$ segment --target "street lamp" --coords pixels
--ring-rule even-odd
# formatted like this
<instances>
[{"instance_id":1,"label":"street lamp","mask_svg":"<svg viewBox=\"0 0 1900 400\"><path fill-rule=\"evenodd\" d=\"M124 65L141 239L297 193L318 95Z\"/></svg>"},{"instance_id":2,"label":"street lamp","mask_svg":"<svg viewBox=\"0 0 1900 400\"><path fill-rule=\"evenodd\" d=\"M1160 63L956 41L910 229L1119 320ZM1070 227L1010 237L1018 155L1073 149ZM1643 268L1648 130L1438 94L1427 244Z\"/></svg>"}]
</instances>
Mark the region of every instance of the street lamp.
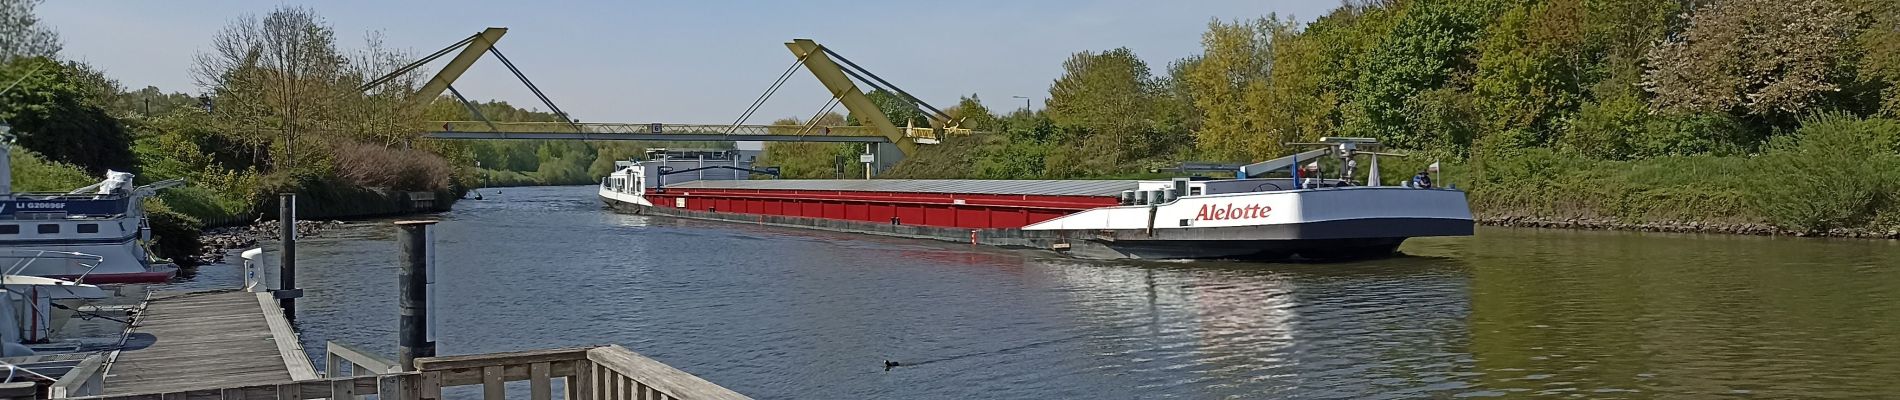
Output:
<instances>
[{"instance_id":1,"label":"street lamp","mask_svg":"<svg viewBox=\"0 0 1900 400\"><path fill-rule=\"evenodd\" d=\"M1030 101L1031 103L1030 97L1024 96L1012 96L1012 98L1017 98L1025 100L1025 109L1024 107L1025 112L1029 112L1031 109Z\"/></svg>"}]
</instances>

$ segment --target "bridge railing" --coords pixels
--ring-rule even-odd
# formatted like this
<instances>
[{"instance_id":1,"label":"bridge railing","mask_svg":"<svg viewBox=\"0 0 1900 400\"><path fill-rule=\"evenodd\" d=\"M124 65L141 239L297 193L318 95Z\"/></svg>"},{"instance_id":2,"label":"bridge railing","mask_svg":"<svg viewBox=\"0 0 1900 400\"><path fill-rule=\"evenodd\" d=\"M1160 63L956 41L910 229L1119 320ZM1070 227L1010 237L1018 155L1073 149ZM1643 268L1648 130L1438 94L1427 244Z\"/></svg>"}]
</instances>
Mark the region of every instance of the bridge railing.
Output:
<instances>
[{"instance_id":1,"label":"bridge railing","mask_svg":"<svg viewBox=\"0 0 1900 400\"><path fill-rule=\"evenodd\" d=\"M809 129L802 125L725 125L641 123L584 123L572 124L557 122L496 122L492 123L480 121L441 121L434 123L445 132L548 133L577 133L609 135L614 134L650 134L661 135L670 134L693 135L716 134L751 135L856 136L883 136L871 128L862 126L816 126Z\"/></svg>"}]
</instances>

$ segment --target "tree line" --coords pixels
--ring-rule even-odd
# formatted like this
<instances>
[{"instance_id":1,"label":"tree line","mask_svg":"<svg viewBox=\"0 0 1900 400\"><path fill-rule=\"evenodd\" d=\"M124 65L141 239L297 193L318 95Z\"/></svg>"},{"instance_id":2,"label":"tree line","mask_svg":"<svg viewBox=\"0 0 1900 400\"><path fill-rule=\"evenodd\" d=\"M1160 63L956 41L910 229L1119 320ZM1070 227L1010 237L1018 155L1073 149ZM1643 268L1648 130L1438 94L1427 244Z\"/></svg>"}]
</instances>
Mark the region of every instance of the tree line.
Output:
<instances>
[{"instance_id":1,"label":"tree line","mask_svg":"<svg viewBox=\"0 0 1900 400\"><path fill-rule=\"evenodd\" d=\"M1285 144L1333 136L1371 137L1415 157L1389 161L1387 177L1401 177L1431 160L1446 160L1484 219L1598 219L1615 223L1700 222L1766 224L1801 232L1844 229L1900 230L1900 181L1894 120L1900 113L1900 5L1886 0L1390 0L1351 1L1309 22L1277 16L1209 22L1199 54L1154 68L1126 48L1077 52L1064 62L1041 110L994 113L972 95L951 110L965 126L995 133L932 145L884 176L919 178L1087 178L1152 176L1155 169L1184 161L1254 162L1291 153Z\"/></svg>"}]
</instances>

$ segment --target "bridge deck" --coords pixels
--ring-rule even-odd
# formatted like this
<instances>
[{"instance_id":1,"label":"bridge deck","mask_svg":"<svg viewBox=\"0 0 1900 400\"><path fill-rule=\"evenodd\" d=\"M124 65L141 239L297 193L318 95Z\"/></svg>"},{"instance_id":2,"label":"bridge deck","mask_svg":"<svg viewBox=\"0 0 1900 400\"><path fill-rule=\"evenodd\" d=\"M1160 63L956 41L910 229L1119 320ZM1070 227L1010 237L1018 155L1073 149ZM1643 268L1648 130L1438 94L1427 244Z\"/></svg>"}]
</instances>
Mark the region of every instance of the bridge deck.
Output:
<instances>
[{"instance_id":1,"label":"bridge deck","mask_svg":"<svg viewBox=\"0 0 1900 400\"><path fill-rule=\"evenodd\" d=\"M657 141L785 141L808 142L861 143L889 143L890 140L882 136L821 135L763 134L680 133L667 133L655 134L645 133L553 132L439 131L425 133L424 137L438 139L514 139L537 140L634 140Z\"/></svg>"},{"instance_id":2,"label":"bridge deck","mask_svg":"<svg viewBox=\"0 0 1900 400\"><path fill-rule=\"evenodd\" d=\"M108 368L103 390L107 395L182 391L316 378L314 369L275 301L266 294L237 291L158 293L148 297L129 334L126 347L113 358Z\"/></svg>"}]
</instances>

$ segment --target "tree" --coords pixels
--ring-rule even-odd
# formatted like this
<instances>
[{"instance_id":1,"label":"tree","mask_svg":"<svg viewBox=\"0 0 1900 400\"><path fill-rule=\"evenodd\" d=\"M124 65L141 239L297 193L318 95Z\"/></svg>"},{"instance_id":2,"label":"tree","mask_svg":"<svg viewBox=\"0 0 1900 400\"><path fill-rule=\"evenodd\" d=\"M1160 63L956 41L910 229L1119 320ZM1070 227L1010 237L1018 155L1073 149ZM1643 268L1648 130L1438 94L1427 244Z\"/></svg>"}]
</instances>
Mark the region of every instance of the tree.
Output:
<instances>
[{"instance_id":1,"label":"tree","mask_svg":"<svg viewBox=\"0 0 1900 400\"><path fill-rule=\"evenodd\" d=\"M1396 147L1420 148L1443 143L1441 133L1422 130L1416 118L1422 111L1413 96L1438 88L1465 84L1453 81L1457 72L1470 70L1470 54L1483 26L1483 12L1489 8L1476 4L1446 4L1441 2L1419 1L1405 6L1392 29L1364 57L1364 71L1359 75L1353 100L1356 108L1346 127L1349 134L1379 138Z\"/></svg>"},{"instance_id":2,"label":"tree","mask_svg":"<svg viewBox=\"0 0 1900 400\"><path fill-rule=\"evenodd\" d=\"M1184 64L1183 79L1196 107L1204 114L1204 125L1194 133L1203 154L1220 159L1241 160L1254 157L1257 152L1278 150L1258 148L1252 145L1256 138L1269 135L1264 128L1265 120L1250 97L1260 97L1255 92L1266 90L1273 65L1273 32L1284 25L1276 16L1250 21L1236 21L1230 24L1216 20L1210 23L1202 38L1204 53Z\"/></svg>"},{"instance_id":3,"label":"tree","mask_svg":"<svg viewBox=\"0 0 1900 400\"><path fill-rule=\"evenodd\" d=\"M1320 88L1321 73L1332 66L1323 66L1314 41L1302 38L1295 23L1270 15L1259 20L1229 23L1213 22L1203 37L1204 53L1182 62L1181 79L1201 120L1192 122L1195 139L1202 156L1216 159L1242 161L1272 158L1284 152L1283 143L1317 136L1328 128L1323 116L1331 111L1317 105L1331 100Z\"/></svg>"},{"instance_id":4,"label":"tree","mask_svg":"<svg viewBox=\"0 0 1900 400\"><path fill-rule=\"evenodd\" d=\"M1849 0L1866 24L1854 41L1859 54L1858 67L1864 85L1880 91L1879 112L1888 117L1900 117L1900 3L1888 0Z\"/></svg>"},{"instance_id":5,"label":"tree","mask_svg":"<svg viewBox=\"0 0 1900 400\"><path fill-rule=\"evenodd\" d=\"M929 118L919 109L918 105L894 93L881 89L876 89L866 94L866 95L883 113L891 123L900 128L908 126L925 127L931 126ZM857 117L848 114L842 121L842 125L864 125ZM820 125L841 125L830 123L823 123ZM821 117L821 121L825 118Z\"/></svg>"},{"instance_id":6,"label":"tree","mask_svg":"<svg viewBox=\"0 0 1900 400\"><path fill-rule=\"evenodd\" d=\"M49 27L43 26L33 12L42 0L0 0L0 64L8 63L18 58L31 57L41 57L52 58L61 50L62 46L56 33Z\"/></svg>"},{"instance_id":7,"label":"tree","mask_svg":"<svg viewBox=\"0 0 1900 400\"><path fill-rule=\"evenodd\" d=\"M1074 154L1051 155L1052 163L1061 174L1102 174L1129 168L1129 161L1157 155L1148 152L1155 144L1146 141L1152 132L1155 81L1146 63L1126 47L1097 53L1086 51L1074 54L1063 64L1065 73L1052 84L1046 107L1047 116L1063 133L1065 144L1090 149Z\"/></svg>"},{"instance_id":8,"label":"tree","mask_svg":"<svg viewBox=\"0 0 1900 400\"><path fill-rule=\"evenodd\" d=\"M981 131L989 131L1000 128L998 119L980 100L976 94L960 98L958 105L944 111L949 114L956 124L963 128Z\"/></svg>"},{"instance_id":9,"label":"tree","mask_svg":"<svg viewBox=\"0 0 1900 400\"><path fill-rule=\"evenodd\" d=\"M1575 111L1583 100L1601 45L1585 41L1583 0L1554 0L1518 6L1507 12L1487 29L1487 35L1477 43L1480 51L1474 84L1485 131L1530 130L1545 136L1556 132L1555 125L1562 117ZM1469 138L1451 141L1457 146L1468 145ZM1548 143L1552 137L1540 137L1539 142Z\"/></svg>"},{"instance_id":10,"label":"tree","mask_svg":"<svg viewBox=\"0 0 1900 400\"><path fill-rule=\"evenodd\" d=\"M277 169L295 170L298 166L298 139L310 129L323 127L318 117L334 111L334 102L343 94L355 88L339 85L347 60L336 48L333 30L311 9L283 6L261 17L243 16L228 25L214 37L211 51L197 56L193 72L198 84L217 94L216 104L226 105L215 112L236 131L248 126L254 132L273 130L281 140L281 154L272 153L272 166ZM264 143L264 137L252 139Z\"/></svg>"},{"instance_id":11,"label":"tree","mask_svg":"<svg viewBox=\"0 0 1900 400\"><path fill-rule=\"evenodd\" d=\"M359 96L344 96L357 101L342 102L340 129L360 140L387 146L393 146L418 140L425 127L418 126L429 105L410 100L427 77L421 67L400 74ZM353 86L376 79L409 63L418 57L408 52L391 49L386 46L381 32L371 32L365 39L364 47L352 53L344 70L344 78Z\"/></svg>"},{"instance_id":12,"label":"tree","mask_svg":"<svg viewBox=\"0 0 1900 400\"><path fill-rule=\"evenodd\" d=\"M18 58L0 69L0 81L20 83L12 90L0 96L0 121L11 123L19 145L43 155L53 161L77 165L93 175L103 174L105 170L136 171L130 135L119 121L109 115L96 103L95 88L84 81L85 67L75 63L61 64L46 58Z\"/></svg>"},{"instance_id":13,"label":"tree","mask_svg":"<svg viewBox=\"0 0 1900 400\"><path fill-rule=\"evenodd\" d=\"M863 169L856 156L862 151L862 144L850 144L803 142L769 142L764 145L763 152L756 164L761 167L770 166L781 167L782 178L805 179L821 179L862 177ZM775 133L794 133L807 125L796 118L783 118L773 121ZM835 113L826 113L814 120L816 125L845 125L846 117ZM839 164L841 160L843 164L841 170Z\"/></svg>"},{"instance_id":14,"label":"tree","mask_svg":"<svg viewBox=\"0 0 1900 400\"><path fill-rule=\"evenodd\" d=\"M1810 107L1828 102L1828 97L1842 89L1842 48L1847 44L1854 27L1854 14L1831 0L1732 0L1712 3L1696 10L1687 28L1649 53L1645 87L1655 95L1653 106L1661 110L1695 112L1725 112L1786 120Z\"/></svg>"}]
</instances>

